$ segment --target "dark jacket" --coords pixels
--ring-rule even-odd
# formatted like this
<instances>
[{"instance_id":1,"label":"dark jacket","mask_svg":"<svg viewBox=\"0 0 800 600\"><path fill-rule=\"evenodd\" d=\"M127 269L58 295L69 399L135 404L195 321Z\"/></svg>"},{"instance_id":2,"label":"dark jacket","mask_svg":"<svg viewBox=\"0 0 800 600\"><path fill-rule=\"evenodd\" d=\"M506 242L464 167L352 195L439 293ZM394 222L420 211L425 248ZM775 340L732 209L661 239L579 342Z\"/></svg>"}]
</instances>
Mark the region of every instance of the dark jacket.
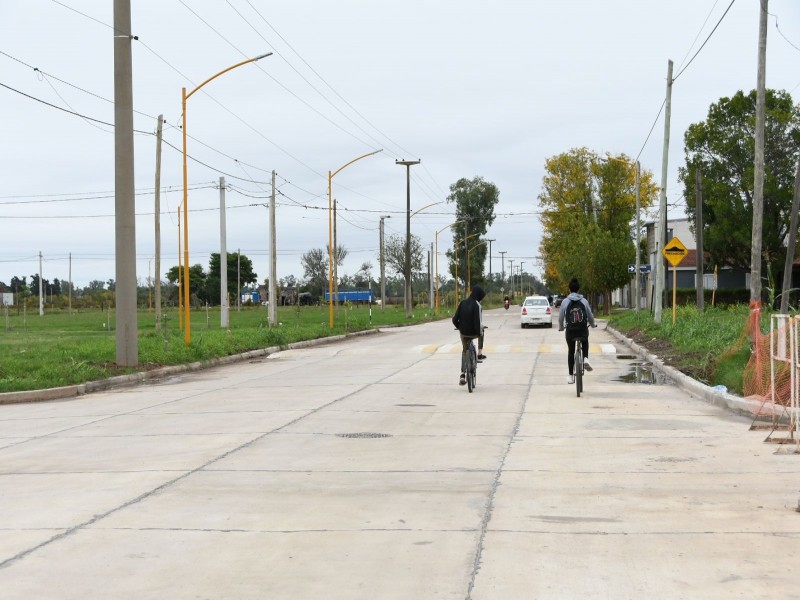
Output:
<instances>
[{"instance_id":1,"label":"dark jacket","mask_svg":"<svg viewBox=\"0 0 800 600\"><path fill-rule=\"evenodd\" d=\"M481 308L478 303L484 298L485 294L480 286L473 286L472 292L469 297L460 302L452 319L453 324L459 331L461 335L469 337L476 337L481 335Z\"/></svg>"}]
</instances>

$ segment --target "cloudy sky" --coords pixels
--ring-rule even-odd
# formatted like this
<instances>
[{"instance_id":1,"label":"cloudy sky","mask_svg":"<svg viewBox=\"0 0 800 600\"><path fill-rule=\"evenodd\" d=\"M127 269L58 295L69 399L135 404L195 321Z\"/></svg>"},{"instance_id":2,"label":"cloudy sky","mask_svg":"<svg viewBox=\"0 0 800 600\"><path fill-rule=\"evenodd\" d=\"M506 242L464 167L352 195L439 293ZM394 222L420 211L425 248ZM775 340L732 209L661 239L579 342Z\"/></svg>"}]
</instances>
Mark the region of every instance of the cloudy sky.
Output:
<instances>
[{"instance_id":1,"label":"cloudy sky","mask_svg":"<svg viewBox=\"0 0 800 600\"><path fill-rule=\"evenodd\" d=\"M406 168L395 164L397 159L422 159L412 170L411 197L413 231L428 248L438 232L453 221L453 206L443 203L450 185L462 177L482 176L501 190L491 231L494 272L500 270L500 252L537 275L541 231L538 202L545 159L578 146L634 157L660 181L667 60L675 61L668 195L671 216L684 216L676 173L683 160L682 136L689 124L704 120L711 102L755 87L759 9L757 0L582 0L540 1L408 0L404 2L296 0L134 0L132 10L134 99L137 275L143 282L154 269L155 129L159 113L165 118L161 187L162 273L178 262L177 208L182 199L181 87L190 90L226 67L269 51L274 55L228 72L191 97L187 108L190 262L208 266L209 253L220 251L219 177L226 180L227 248L250 256L260 281L268 275L268 211L271 170L277 171L278 275L302 277L301 254L328 243L327 175L358 156L379 149L384 151L349 166L333 178L333 194L339 205L338 240L350 253L341 273L355 273L365 261L377 266L379 217L387 214L386 235L405 235ZM75 286L114 278L114 145L113 124L113 2L109 0L28 0L0 2L0 93L3 110L0 141L0 281L38 272L41 251L44 278L68 280L70 255ZM786 90L800 100L800 1L770 0L766 86ZM446 229L439 235L440 273L451 237ZM695 57L727 9L727 15Z\"/></svg>"}]
</instances>

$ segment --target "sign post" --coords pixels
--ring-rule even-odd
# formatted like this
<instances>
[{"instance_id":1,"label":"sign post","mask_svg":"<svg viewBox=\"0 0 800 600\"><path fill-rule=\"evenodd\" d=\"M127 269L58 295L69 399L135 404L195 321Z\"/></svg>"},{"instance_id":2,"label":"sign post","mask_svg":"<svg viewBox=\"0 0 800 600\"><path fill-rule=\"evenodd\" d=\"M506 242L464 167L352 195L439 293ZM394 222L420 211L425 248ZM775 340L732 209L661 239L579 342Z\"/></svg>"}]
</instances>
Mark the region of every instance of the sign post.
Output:
<instances>
[{"instance_id":1,"label":"sign post","mask_svg":"<svg viewBox=\"0 0 800 600\"><path fill-rule=\"evenodd\" d=\"M676 237L673 237L665 246L662 251L662 254L673 267L673 298L672 302L673 326L676 321L677 271L677 267L682 261L688 253L688 251L684 244Z\"/></svg>"}]
</instances>

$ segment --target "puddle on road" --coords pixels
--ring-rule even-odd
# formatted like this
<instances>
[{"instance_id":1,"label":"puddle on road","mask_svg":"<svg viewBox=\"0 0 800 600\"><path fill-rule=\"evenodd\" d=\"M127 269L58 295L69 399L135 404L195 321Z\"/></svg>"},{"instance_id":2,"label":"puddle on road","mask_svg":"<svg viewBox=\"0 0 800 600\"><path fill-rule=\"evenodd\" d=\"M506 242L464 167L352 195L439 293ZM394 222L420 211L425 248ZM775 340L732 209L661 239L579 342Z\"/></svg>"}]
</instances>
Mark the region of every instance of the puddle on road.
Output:
<instances>
[{"instance_id":1,"label":"puddle on road","mask_svg":"<svg viewBox=\"0 0 800 600\"><path fill-rule=\"evenodd\" d=\"M631 370L614 380L628 383L654 385L663 385L671 382L671 380L658 371L654 370L652 364L647 362L632 362L629 366Z\"/></svg>"}]
</instances>

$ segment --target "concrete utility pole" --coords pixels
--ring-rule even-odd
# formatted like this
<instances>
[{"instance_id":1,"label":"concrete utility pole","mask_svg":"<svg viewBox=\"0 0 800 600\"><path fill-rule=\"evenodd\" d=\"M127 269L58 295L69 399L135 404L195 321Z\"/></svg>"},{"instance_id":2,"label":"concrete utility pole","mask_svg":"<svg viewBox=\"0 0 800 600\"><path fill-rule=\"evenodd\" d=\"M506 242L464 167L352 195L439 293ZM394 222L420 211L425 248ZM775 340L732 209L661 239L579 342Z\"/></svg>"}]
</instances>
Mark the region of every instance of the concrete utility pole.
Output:
<instances>
[{"instance_id":1,"label":"concrete utility pole","mask_svg":"<svg viewBox=\"0 0 800 600\"><path fill-rule=\"evenodd\" d=\"M487 294L491 291L492 285L492 242L496 241L496 239L487 239L489 246L489 284Z\"/></svg>"},{"instance_id":2,"label":"concrete utility pole","mask_svg":"<svg viewBox=\"0 0 800 600\"><path fill-rule=\"evenodd\" d=\"M660 324L662 316L664 282L666 273L665 266L665 259L661 253L664 248L667 222L667 215L666 194L667 186L671 107L671 102L673 62L669 59L668 64L665 110L664 133L660 198L659 205L659 217L655 247L656 279L654 306L654 322Z\"/></svg>"},{"instance_id":3,"label":"concrete utility pole","mask_svg":"<svg viewBox=\"0 0 800 600\"><path fill-rule=\"evenodd\" d=\"M504 266L505 262L505 254L507 254L507 251L502 251L498 253L501 255L501 277L502 285L504 288L505 284L505 270Z\"/></svg>"},{"instance_id":4,"label":"concrete utility pole","mask_svg":"<svg viewBox=\"0 0 800 600\"><path fill-rule=\"evenodd\" d=\"M640 213L640 198L641 176L640 162L637 159L636 164L636 229L635 240L636 244L635 265L635 300L636 304L634 312L639 313L641 302L641 289L640 256L640 236L641 232Z\"/></svg>"},{"instance_id":5,"label":"concrete utility pole","mask_svg":"<svg viewBox=\"0 0 800 600\"><path fill-rule=\"evenodd\" d=\"M513 267L514 261L513 259L509 259L510 267L510 292L511 296L510 296L513 300L514 294L514 272Z\"/></svg>"},{"instance_id":6,"label":"concrete utility pole","mask_svg":"<svg viewBox=\"0 0 800 600\"><path fill-rule=\"evenodd\" d=\"M412 315L413 302L411 268L411 256L410 209L410 166L419 164L421 160L412 161L400 160L396 160L396 164L405 165L407 172L407 201L406 224L406 239L404 272L405 282L405 303L406 315L409 319Z\"/></svg>"},{"instance_id":7,"label":"concrete utility pole","mask_svg":"<svg viewBox=\"0 0 800 600\"><path fill-rule=\"evenodd\" d=\"M385 267L384 244L384 219L391 218L391 215L384 215L380 217L379 238L380 266L381 290L381 311L383 311L385 307L386 301L385 278Z\"/></svg>"},{"instance_id":8,"label":"concrete utility pole","mask_svg":"<svg viewBox=\"0 0 800 600\"><path fill-rule=\"evenodd\" d=\"M796 248L798 224L798 211L800 211L800 159L797 165L789 235L783 279L780 312L783 314L788 314L789 292L792 282L792 266Z\"/></svg>"},{"instance_id":9,"label":"concrete utility pole","mask_svg":"<svg viewBox=\"0 0 800 600\"><path fill-rule=\"evenodd\" d=\"M69 294L68 299L69 313L71 316L71 307L72 287L72 276L71 274L72 268L71 251L69 254Z\"/></svg>"},{"instance_id":10,"label":"concrete utility pole","mask_svg":"<svg viewBox=\"0 0 800 600\"><path fill-rule=\"evenodd\" d=\"M229 329L228 277L226 238L226 211L225 188L225 181L224 177L220 177L219 181L220 199L220 279L221 309L220 326L224 329Z\"/></svg>"},{"instance_id":11,"label":"concrete utility pole","mask_svg":"<svg viewBox=\"0 0 800 600\"><path fill-rule=\"evenodd\" d=\"M760 0L760 10L758 56L756 110L753 211L751 246L751 302L760 302L762 286L761 275L763 223L764 168L765 124L765 80L768 8L768 0Z\"/></svg>"},{"instance_id":12,"label":"concrete utility pole","mask_svg":"<svg viewBox=\"0 0 800 600\"><path fill-rule=\"evenodd\" d=\"M520 289L522 293L523 296L525 296L525 292L523 274L523 267L525 263L525 261L521 261L519 266L520 272Z\"/></svg>"},{"instance_id":13,"label":"concrete utility pole","mask_svg":"<svg viewBox=\"0 0 800 600\"><path fill-rule=\"evenodd\" d=\"M43 284L43 273L42 264L43 260L42 256L42 252L40 250L39 255L39 293L39 315L42 316L44 315L44 307Z\"/></svg>"},{"instance_id":14,"label":"concrete utility pole","mask_svg":"<svg viewBox=\"0 0 800 600\"><path fill-rule=\"evenodd\" d=\"M702 189L702 174L699 165L696 170L696 209L695 214L696 220L695 224L696 238L696 303L699 311L703 313L704 307L704 256L703 249L704 245L703 238L703 212Z\"/></svg>"},{"instance_id":15,"label":"concrete utility pole","mask_svg":"<svg viewBox=\"0 0 800 600\"><path fill-rule=\"evenodd\" d=\"M269 214L270 226L270 258L269 281L269 298L268 313L269 323L273 326L277 326L277 310L278 296L277 267L276 248L277 250L276 237L276 173L273 169L272 174L272 189Z\"/></svg>"},{"instance_id":16,"label":"concrete utility pole","mask_svg":"<svg viewBox=\"0 0 800 600\"><path fill-rule=\"evenodd\" d=\"M115 295L117 328L116 335L116 363L120 366L136 366L138 362L137 291L136 271L135 198L132 82L131 19L130 0L114 0L113 20L114 62L115 183L115 223L116 291Z\"/></svg>"},{"instance_id":17,"label":"concrete utility pole","mask_svg":"<svg viewBox=\"0 0 800 600\"><path fill-rule=\"evenodd\" d=\"M156 143L155 195L155 224L154 222L155 231L155 332L161 332L161 279L160 281L161 251L160 218L160 190L161 168L162 133L163 129L163 114L158 115Z\"/></svg>"}]
</instances>

